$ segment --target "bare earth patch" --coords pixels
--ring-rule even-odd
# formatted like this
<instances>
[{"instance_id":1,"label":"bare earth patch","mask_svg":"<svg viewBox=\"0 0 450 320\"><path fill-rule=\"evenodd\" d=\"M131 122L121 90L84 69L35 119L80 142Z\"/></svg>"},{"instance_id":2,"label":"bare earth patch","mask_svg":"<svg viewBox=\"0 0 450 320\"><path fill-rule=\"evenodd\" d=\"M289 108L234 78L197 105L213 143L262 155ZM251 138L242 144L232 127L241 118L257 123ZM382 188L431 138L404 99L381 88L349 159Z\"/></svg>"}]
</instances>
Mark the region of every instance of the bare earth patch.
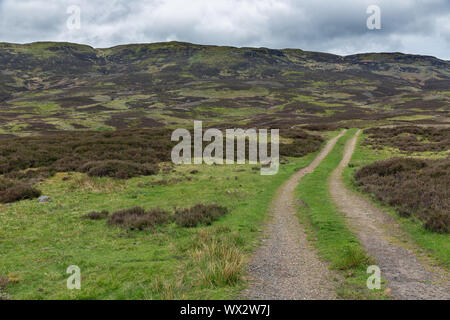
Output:
<instances>
[{"instance_id":1,"label":"bare earth patch","mask_svg":"<svg viewBox=\"0 0 450 320\"><path fill-rule=\"evenodd\" d=\"M243 292L244 297L250 299L283 299L287 300L332 299L336 298L334 287L330 280L331 275L327 265L320 261L315 250L308 242L304 228L300 224L296 215L297 205L294 195L294 190L304 175L313 171L333 148L337 141L345 132L344 130L340 135L330 140L316 158L306 167L296 173L280 187L270 208L273 220L267 225L265 234L267 238L262 240L262 246L258 247L249 265L250 283L249 288Z\"/></svg>"},{"instance_id":2,"label":"bare earth patch","mask_svg":"<svg viewBox=\"0 0 450 320\"><path fill-rule=\"evenodd\" d=\"M357 235L366 251L375 258L381 270L381 276L387 279L391 294L397 299L450 299L450 288L448 278L448 272L433 265L424 255L420 254L420 250L401 229L397 221L392 217L380 210L366 199L361 197L348 189L342 180L342 174L352 157L360 131L358 131L352 139L347 143L342 161L330 177L330 192L333 200L341 211L346 214L350 225Z\"/></svg>"}]
</instances>

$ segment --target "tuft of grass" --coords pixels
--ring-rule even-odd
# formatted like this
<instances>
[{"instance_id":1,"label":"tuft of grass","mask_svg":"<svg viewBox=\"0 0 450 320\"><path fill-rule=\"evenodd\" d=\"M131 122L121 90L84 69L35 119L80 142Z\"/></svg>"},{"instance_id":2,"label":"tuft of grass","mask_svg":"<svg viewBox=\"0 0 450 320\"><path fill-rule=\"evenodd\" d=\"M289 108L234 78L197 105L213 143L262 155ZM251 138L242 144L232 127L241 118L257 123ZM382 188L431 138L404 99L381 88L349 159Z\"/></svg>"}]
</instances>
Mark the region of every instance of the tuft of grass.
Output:
<instances>
[{"instance_id":1,"label":"tuft of grass","mask_svg":"<svg viewBox=\"0 0 450 320\"><path fill-rule=\"evenodd\" d=\"M215 240L207 244L202 244L200 248L194 249L190 254L193 259L194 263L198 264L199 268L199 277L202 284L214 286L222 286L235 285L242 280L241 276L243 272L244 260L244 256L242 251L231 243L228 243Z\"/></svg>"},{"instance_id":2,"label":"tuft of grass","mask_svg":"<svg viewBox=\"0 0 450 320\"><path fill-rule=\"evenodd\" d=\"M339 253L340 257L336 260L332 266L333 268L341 270L347 270L356 269L373 264L374 260L367 256L366 252L362 248L361 246L355 245L350 245L343 248L343 250Z\"/></svg>"},{"instance_id":3,"label":"tuft of grass","mask_svg":"<svg viewBox=\"0 0 450 320\"><path fill-rule=\"evenodd\" d=\"M150 288L151 295L148 296L149 299L154 299L152 298L157 297L162 300L169 300L182 299L182 290L184 285L183 278L175 282L162 277L156 276L151 285Z\"/></svg>"}]
</instances>

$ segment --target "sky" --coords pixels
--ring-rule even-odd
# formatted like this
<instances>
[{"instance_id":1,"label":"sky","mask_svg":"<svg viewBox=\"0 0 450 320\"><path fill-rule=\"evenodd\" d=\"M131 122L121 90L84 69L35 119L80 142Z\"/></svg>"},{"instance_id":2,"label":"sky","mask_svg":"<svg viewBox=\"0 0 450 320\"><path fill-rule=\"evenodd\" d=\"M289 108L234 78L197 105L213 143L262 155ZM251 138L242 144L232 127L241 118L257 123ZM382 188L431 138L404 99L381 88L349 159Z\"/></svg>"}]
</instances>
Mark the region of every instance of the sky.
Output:
<instances>
[{"instance_id":1,"label":"sky","mask_svg":"<svg viewBox=\"0 0 450 320\"><path fill-rule=\"evenodd\" d=\"M65 41L86 44L99 48L131 43L146 43L176 40L200 44L225 45L241 47L298 48L303 50L328 52L343 55L367 52L397 52L430 55L450 61L450 0L147 0L0 0L0 42L26 43L38 41Z\"/></svg>"}]
</instances>

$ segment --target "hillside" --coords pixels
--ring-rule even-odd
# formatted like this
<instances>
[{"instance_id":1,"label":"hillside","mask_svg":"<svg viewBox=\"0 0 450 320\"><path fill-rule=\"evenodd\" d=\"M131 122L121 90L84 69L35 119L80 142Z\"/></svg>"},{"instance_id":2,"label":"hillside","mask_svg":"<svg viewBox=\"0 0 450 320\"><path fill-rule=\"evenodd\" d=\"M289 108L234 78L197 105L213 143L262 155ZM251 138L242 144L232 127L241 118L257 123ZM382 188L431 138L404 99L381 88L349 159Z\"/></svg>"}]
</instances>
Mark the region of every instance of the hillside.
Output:
<instances>
[{"instance_id":1,"label":"hillside","mask_svg":"<svg viewBox=\"0 0 450 320\"><path fill-rule=\"evenodd\" d=\"M41 42L23 45L0 42L0 134L30 135L39 132L50 132L64 130L111 130L116 128L178 126L191 123L192 119L203 120L210 125L238 124L242 126L268 126L291 127L295 125L336 123L342 125L375 121L381 125L395 122L444 123L450 121L450 62L431 57L393 53L373 53L345 56L291 49L275 50L264 48L241 48L197 45L177 42L126 45L103 49L69 43Z\"/></svg>"}]
</instances>

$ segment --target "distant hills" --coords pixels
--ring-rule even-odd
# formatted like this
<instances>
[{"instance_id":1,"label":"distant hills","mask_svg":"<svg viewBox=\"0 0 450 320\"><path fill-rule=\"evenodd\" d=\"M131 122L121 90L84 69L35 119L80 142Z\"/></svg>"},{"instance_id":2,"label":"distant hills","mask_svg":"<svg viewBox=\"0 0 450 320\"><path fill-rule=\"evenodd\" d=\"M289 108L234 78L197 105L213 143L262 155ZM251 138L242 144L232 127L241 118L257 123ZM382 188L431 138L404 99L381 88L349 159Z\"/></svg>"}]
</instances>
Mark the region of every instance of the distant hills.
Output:
<instances>
[{"instance_id":1,"label":"distant hills","mask_svg":"<svg viewBox=\"0 0 450 320\"><path fill-rule=\"evenodd\" d=\"M175 126L188 125L192 119L203 120L211 125L238 124L245 126L291 126L311 123L324 124L332 123L347 124L357 121L363 123L419 122L446 123L450 120L450 62L432 57L397 53L372 53L342 56L296 49L241 48L217 46L205 46L179 42L125 45L102 49L95 49L89 46L69 43L38 42L29 44L0 43L0 133L27 134L65 130L111 130L115 128Z\"/></svg>"}]
</instances>

